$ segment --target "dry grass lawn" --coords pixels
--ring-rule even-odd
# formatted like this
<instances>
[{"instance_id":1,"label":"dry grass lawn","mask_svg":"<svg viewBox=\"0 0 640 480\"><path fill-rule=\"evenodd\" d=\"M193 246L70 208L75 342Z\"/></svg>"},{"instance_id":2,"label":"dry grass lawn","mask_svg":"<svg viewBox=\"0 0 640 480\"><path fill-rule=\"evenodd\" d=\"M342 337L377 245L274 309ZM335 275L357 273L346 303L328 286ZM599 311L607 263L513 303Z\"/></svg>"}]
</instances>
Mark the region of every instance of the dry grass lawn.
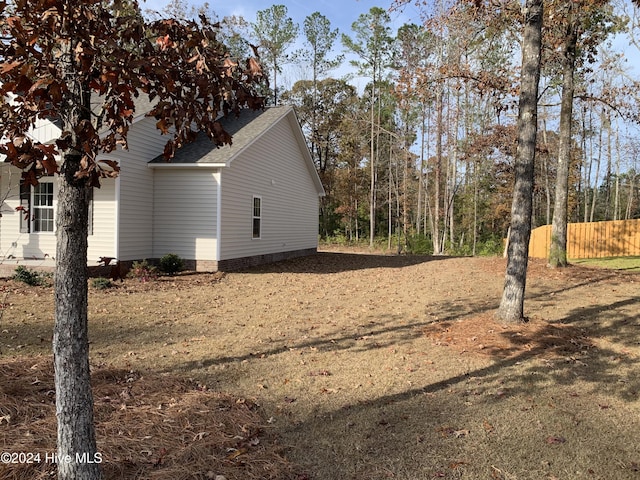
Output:
<instances>
[{"instance_id":1,"label":"dry grass lawn","mask_svg":"<svg viewBox=\"0 0 640 480\"><path fill-rule=\"evenodd\" d=\"M640 479L640 274L578 267L555 271L533 260L528 279L527 324L508 327L495 323L492 317L500 298L505 266L504 259L392 256L325 251L315 256L224 275L183 275L143 284L130 279L109 290L90 292L90 337L99 441L107 478L174 479L282 479L337 480L462 478L467 479ZM52 289L7 282L1 284L4 298L0 334L0 441L4 450L53 452L55 443L53 397L49 366L52 313ZM0 478L49 478L52 465L0 465Z\"/></svg>"}]
</instances>

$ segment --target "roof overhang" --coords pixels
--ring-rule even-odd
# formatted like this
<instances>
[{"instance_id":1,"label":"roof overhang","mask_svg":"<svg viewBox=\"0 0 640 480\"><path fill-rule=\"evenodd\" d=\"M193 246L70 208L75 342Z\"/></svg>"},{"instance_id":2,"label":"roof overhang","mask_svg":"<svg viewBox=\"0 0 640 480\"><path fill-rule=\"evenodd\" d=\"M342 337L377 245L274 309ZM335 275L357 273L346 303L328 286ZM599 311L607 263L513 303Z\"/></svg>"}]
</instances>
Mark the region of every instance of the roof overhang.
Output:
<instances>
[{"instance_id":1,"label":"roof overhang","mask_svg":"<svg viewBox=\"0 0 640 480\"><path fill-rule=\"evenodd\" d=\"M228 166L226 163L175 163L167 162L165 163L147 163L147 167L154 169L216 169L222 168Z\"/></svg>"}]
</instances>

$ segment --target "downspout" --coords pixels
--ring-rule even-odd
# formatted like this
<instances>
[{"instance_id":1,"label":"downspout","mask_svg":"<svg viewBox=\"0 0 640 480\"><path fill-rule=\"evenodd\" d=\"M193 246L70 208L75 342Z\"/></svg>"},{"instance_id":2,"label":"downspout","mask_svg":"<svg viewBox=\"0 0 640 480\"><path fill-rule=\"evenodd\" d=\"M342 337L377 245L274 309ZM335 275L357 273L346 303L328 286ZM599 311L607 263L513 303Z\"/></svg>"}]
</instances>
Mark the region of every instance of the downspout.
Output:
<instances>
[{"instance_id":1,"label":"downspout","mask_svg":"<svg viewBox=\"0 0 640 480\"><path fill-rule=\"evenodd\" d=\"M120 209L121 179L120 175L115 178L115 214L114 245L114 255L116 259L120 260Z\"/></svg>"},{"instance_id":2,"label":"downspout","mask_svg":"<svg viewBox=\"0 0 640 480\"><path fill-rule=\"evenodd\" d=\"M221 186L222 170L220 169L213 175L216 180L217 187L216 208L216 244L215 261L218 262L221 260L221 241L222 201L222 190Z\"/></svg>"}]
</instances>

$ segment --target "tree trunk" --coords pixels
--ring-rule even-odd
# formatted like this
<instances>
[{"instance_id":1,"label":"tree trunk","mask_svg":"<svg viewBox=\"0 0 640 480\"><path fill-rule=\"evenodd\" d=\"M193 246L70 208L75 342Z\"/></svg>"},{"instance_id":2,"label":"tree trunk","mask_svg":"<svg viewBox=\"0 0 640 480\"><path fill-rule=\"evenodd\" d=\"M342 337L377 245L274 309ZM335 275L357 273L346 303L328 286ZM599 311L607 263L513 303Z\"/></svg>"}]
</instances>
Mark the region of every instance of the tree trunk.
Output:
<instances>
[{"instance_id":1,"label":"tree trunk","mask_svg":"<svg viewBox=\"0 0 640 480\"><path fill-rule=\"evenodd\" d=\"M95 430L93 420L93 401L90 380L87 304L88 300L87 281L88 276L87 255L89 188L84 180L78 181L73 176L80 166L80 155L67 155L59 179L59 186L56 223L57 240L55 278L55 321L53 343L56 396L56 412L58 423L58 459L57 464L59 480L91 480L101 478L96 446Z\"/></svg>"},{"instance_id":2,"label":"tree trunk","mask_svg":"<svg viewBox=\"0 0 640 480\"><path fill-rule=\"evenodd\" d=\"M602 156L603 134L602 123L601 121L600 126L598 136L597 154L595 158L595 173L592 190L591 206L589 218L589 222L594 222L596 206L597 206L599 178ZM601 111L601 120L603 114ZM593 121L591 124L593 125Z\"/></svg>"},{"instance_id":3,"label":"tree trunk","mask_svg":"<svg viewBox=\"0 0 640 480\"><path fill-rule=\"evenodd\" d=\"M436 148L434 190L434 203L433 226L433 255L442 255L442 246L440 236L440 193L441 177L442 155L443 115L443 91L444 87L441 80L436 95L436 112L437 116L436 123Z\"/></svg>"},{"instance_id":4,"label":"tree trunk","mask_svg":"<svg viewBox=\"0 0 640 480\"><path fill-rule=\"evenodd\" d=\"M373 249L375 236L375 232L376 194L376 173L375 150L374 136L375 136L374 110L375 104L375 69L374 71L371 92L370 133L370 186L369 231L369 247Z\"/></svg>"},{"instance_id":5,"label":"tree trunk","mask_svg":"<svg viewBox=\"0 0 640 480\"><path fill-rule=\"evenodd\" d=\"M563 84L562 93L560 119L559 150L556 180L554 210L553 214L549 263L551 267L564 267L568 265L567 254L568 190L568 183L571 158L572 124L574 89L574 80L577 34L577 29L573 17L573 12L570 12L564 46Z\"/></svg>"},{"instance_id":6,"label":"tree trunk","mask_svg":"<svg viewBox=\"0 0 640 480\"><path fill-rule=\"evenodd\" d=\"M509 235L508 258L502 299L495 317L504 322L517 322L524 321L524 300L528 259L528 253L531 230L533 183L537 129L537 102L540 71L541 45L541 33L543 9L543 0L527 0L524 9L524 24L521 89L519 103L518 132L518 140L515 164L515 185L512 206L511 231Z\"/></svg>"},{"instance_id":7,"label":"tree trunk","mask_svg":"<svg viewBox=\"0 0 640 480\"><path fill-rule=\"evenodd\" d=\"M58 480L97 480L102 478L97 451L93 413L93 401L90 378L88 328L88 268L87 259L88 237L88 216L90 193L87 178L76 178L75 174L81 170L82 157L73 128L83 121L90 122L90 93L87 87L76 80L75 45L73 41L65 45L61 58L67 85L71 93L70 99L62 116L64 120L63 130L71 133L73 147L63 153L63 162L58 175L59 185L56 218L56 256L54 298L54 326L53 339L54 377L56 394L57 438L57 460Z\"/></svg>"}]
</instances>

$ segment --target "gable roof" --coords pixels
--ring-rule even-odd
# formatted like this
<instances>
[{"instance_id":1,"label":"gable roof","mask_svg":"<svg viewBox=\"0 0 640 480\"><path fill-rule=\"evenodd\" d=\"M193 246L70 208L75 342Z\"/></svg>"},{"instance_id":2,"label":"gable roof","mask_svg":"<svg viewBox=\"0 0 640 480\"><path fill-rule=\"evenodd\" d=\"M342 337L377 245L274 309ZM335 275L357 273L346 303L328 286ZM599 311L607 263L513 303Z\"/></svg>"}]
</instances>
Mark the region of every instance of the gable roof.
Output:
<instances>
[{"instance_id":1,"label":"gable roof","mask_svg":"<svg viewBox=\"0 0 640 480\"><path fill-rule=\"evenodd\" d=\"M232 114L219 120L223 127L232 137L232 144L219 147L200 131L195 141L185 145L176 151L175 155L168 163L161 154L149 162L150 168L221 167L229 167L233 160L258 139L264 135L276 124L285 119L290 120L294 135L300 148L301 154L306 164L319 196L324 196L324 190L294 111L291 106L279 106L275 107L267 107L263 110L256 110L244 109L237 117Z\"/></svg>"}]
</instances>

